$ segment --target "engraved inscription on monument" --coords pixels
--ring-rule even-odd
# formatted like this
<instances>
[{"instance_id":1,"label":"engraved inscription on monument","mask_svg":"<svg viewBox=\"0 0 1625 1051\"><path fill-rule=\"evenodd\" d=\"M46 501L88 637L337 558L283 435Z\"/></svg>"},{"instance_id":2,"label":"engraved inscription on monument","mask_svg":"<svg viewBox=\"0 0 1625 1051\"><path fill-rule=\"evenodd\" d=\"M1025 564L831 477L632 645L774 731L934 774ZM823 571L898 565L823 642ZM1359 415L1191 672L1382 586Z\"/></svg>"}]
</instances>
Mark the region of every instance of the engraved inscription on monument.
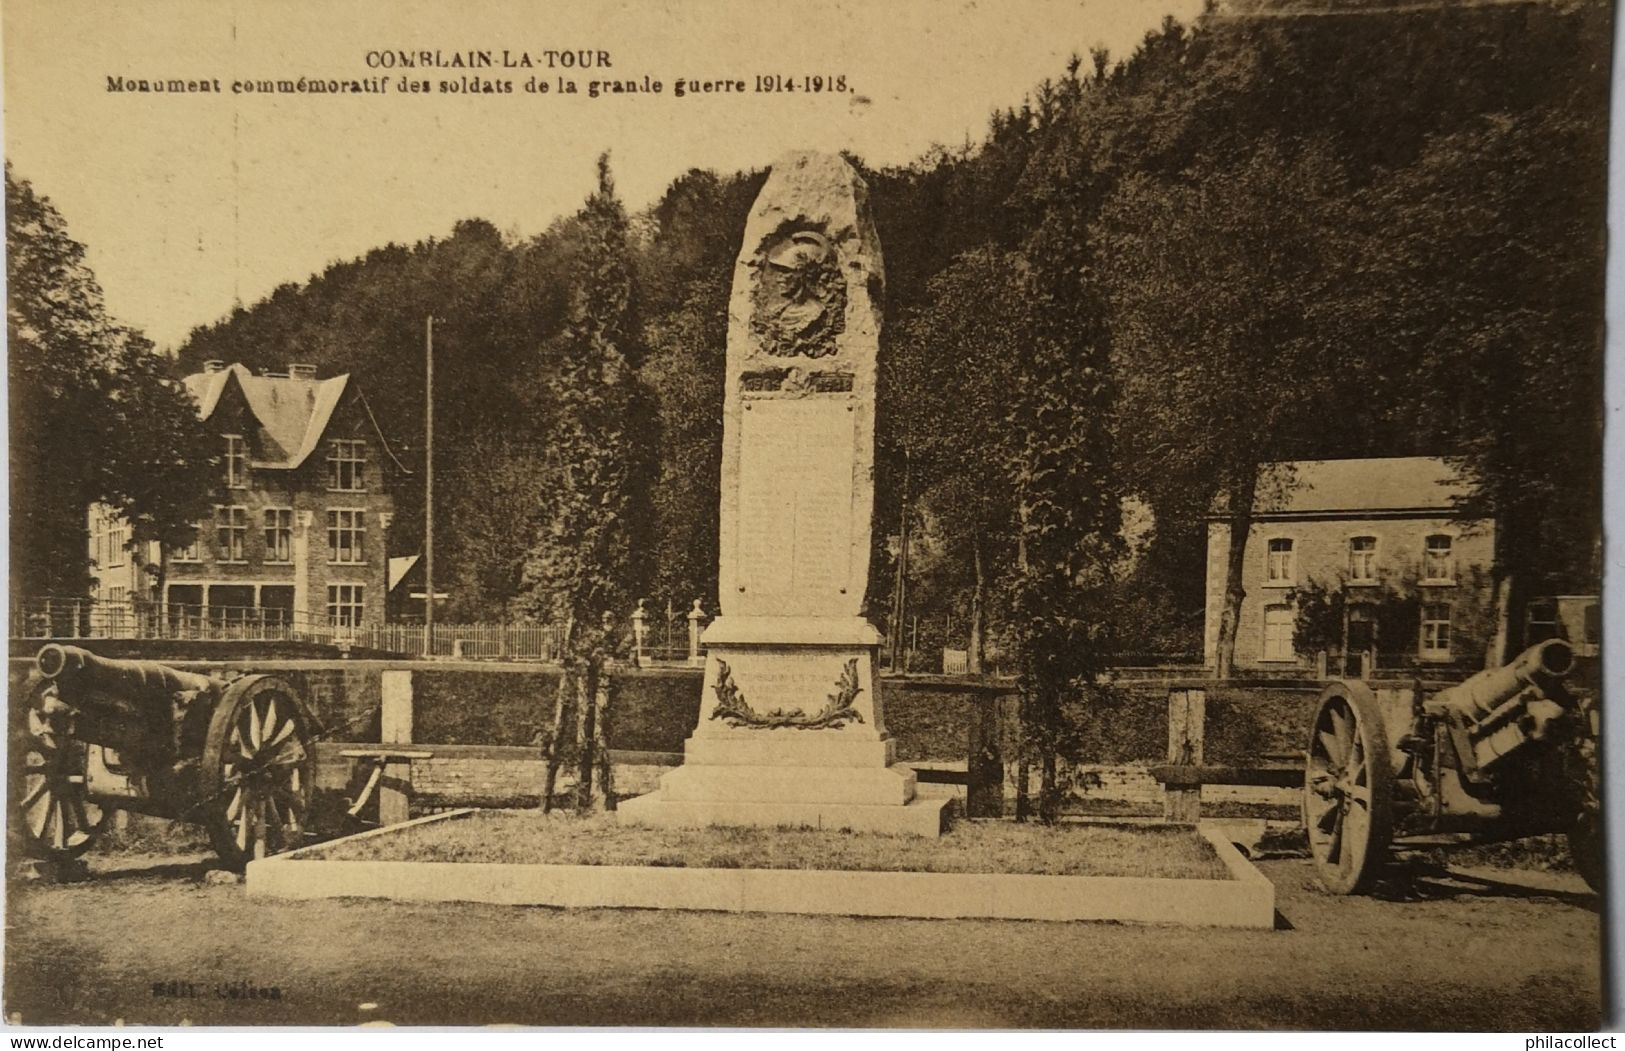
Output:
<instances>
[{"instance_id":1,"label":"engraved inscription on monument","mask_svg":"<svg viewBox=\"0 0 1625 1051\"><path fill-rule=\"evenodd\" d=\"M760 612L781 615L814 614L850 586L854 427L852 406L845 398L750 399L741 415L741 448L738 489L737 578L746 596L771 594L784 607Z\"/></svg>"}]
</instances>

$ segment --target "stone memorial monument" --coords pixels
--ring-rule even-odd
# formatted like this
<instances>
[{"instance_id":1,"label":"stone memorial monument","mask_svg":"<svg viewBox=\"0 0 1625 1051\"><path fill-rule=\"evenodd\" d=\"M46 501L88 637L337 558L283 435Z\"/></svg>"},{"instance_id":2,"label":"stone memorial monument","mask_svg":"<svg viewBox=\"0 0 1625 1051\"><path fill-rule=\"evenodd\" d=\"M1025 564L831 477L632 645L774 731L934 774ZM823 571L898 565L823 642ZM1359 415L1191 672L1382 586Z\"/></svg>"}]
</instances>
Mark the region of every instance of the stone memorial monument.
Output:
<instances>
[{"instance_id":1,"label":"stone memorial monument","mask_svg":"<svg viewBox=\"0 0 1625 1051\"><path fill-rule=\"evenodd\" d=\"M785 825L938 835L946 801L917 799L913 771L893 766L896 745L885 730L874 670L878 633L860 614L867 578L871 538L876 363L884 281L881 254L861 178L840 156L797 151L777 161L749 216L732 288L727 345L720 521L720 615L703 633L707 651L699 725L685 744L685 764L664 776L657 792L620 804L621 823L662 826Z\"/></svg>"}]
</instances>

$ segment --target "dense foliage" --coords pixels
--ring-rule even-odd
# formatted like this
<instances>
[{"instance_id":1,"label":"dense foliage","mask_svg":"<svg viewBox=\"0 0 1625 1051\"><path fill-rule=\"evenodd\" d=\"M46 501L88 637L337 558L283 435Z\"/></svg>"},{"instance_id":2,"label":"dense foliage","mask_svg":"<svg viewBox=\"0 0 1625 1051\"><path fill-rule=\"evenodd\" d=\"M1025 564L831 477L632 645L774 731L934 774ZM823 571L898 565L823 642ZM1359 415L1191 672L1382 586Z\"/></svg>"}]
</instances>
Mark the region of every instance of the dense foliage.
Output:
<instances>
[{"instance_id":1,"label":"dense foliage","mask_svg":"<svg viewBox=\"0 0 1625 1051\"><path fill-rule=\"evenodd\" d=\"M61 214L25 180L15 177L8 162L5 171L6 190L8 406L10 422L11 589L13 596L83 595L95 568L88 562L87 509L97 501L122 513L129 522L131 544L157 540L169 546L188 544L209 502L216 444L199 422L189 394L172 378L148 339L108 317L99 285L85 263L85 248L70 237Z\"/></svg>"},{"instance_id":2,"label":"dense foliage","mask_svg":"<svg viewBox=\"0 0 1625 1051\"><path fill-rule=\"evenodd\" d=\"M1610 14L1605 4L1314 4L1261 0L1211 10L1187 27L1169 19L1124 58L1092 53L992 118L984 140L881 171L864 166L889 278L877 436L875 554L866 608L878 624L919 641L915 670L936 666L924 652L944 644L1057 683L1085 675L1113 650L1198 652L1206 518L1218 500L1244 523L1256 491L1293 483L1260 467L1285 458L1430 454L1456 457L1500 519L1495 583L1506 602L1522 589L1595 590L1600 532L1602 252ZM638 304L614 339L615 408L583 397L580 275L603 239L593 208L522 241L470 219L444 239L377 249L195 332L180 354L183 369L214 357L271 367L294 357L358 376L390 437L421 463L421 319L430 310L443 319L437 400L440 564L448 567L454 617L502 617L528 610L526 563L554 520L561 453L598 434L646 455L637 520L616 595L715 607L717 475L727 299L739 234L762 174L690 171L624 226L625 272L598 292ZM399 493L393 551L416 550L422 510L411 487ZM1155 524L1133 537L1118 519L1130 493L1148 504ZM905 519L910 537L904 604L894 578Z\"/></svg>"}]
</instances>

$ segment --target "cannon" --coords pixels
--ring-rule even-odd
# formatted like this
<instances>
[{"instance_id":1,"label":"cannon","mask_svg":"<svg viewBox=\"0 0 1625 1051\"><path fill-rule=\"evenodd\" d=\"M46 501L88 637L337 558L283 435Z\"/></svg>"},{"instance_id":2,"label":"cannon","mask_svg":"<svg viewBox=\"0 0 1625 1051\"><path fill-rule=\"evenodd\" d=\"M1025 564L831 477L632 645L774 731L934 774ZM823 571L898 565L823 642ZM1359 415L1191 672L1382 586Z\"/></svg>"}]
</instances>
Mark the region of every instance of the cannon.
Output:
<instances>
[{"instance_id":1,"label":"cannon","mask_svg":"<svg viewBox=\"0 0 1625 1051\"><path fill-rule=\"evenodd\" d=\"M1310 737L1303 800L1303 819L1317 876L1327 890L1342 895L1369 891L1393 850L1474 845L1550 833L1567 833L1579 872L1594 889L1600 889L1603 865L1600 810L1599 711L1594 693L1568 689L1567 680L1576 663L1569 643L1554 638L1527 649L1507 666L1486 670L1458 684L1427 695L1422 686L1376 689L1365 681L1335 681L1323 689Z\"/></svg>"},{"instance_id":2,"label":"cannon","mask_svg":"<svg viewBox=\"0 0 1625 1051\"><path fill-rule=\"evenodd\" d=\"M314 783L314 742L320 726L298 693L285 679L260 673L229 678L183 671L150 661L106 659L76 647L51 644L40 649L20 700L12 703L9 793L13 826L24 848L34 856L58 860L76 857L89 848L113 811L121 809L205 826L215 849L229 866L242 868L249 860L298 846L305 836Z\"/></svg>"}]
</instances>

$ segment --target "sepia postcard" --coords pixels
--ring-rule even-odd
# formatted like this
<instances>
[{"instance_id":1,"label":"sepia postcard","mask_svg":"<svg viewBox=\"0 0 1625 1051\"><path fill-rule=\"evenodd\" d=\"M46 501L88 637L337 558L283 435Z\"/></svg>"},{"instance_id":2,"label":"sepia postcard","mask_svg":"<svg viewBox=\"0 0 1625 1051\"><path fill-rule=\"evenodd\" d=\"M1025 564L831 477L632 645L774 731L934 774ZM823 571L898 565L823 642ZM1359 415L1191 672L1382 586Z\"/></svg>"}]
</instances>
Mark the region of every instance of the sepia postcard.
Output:
<instances>
[{"instance_id":1,"label":"sepia postcard","mask_svg":"<svg viewBox=\"0 0 1625 1051\"><path fill-rule=\"evenodd\" d=\"M445 1027L1506 1032L1534 1047L1602 1047L1615 1014L1604 960L1608 839L1603 768L1604 332L1613 5L1605 0L470 0L8 0L3 15L10 559L3 1020L13 1036L91 1027Z\"/></svg>"}]
</instances>

